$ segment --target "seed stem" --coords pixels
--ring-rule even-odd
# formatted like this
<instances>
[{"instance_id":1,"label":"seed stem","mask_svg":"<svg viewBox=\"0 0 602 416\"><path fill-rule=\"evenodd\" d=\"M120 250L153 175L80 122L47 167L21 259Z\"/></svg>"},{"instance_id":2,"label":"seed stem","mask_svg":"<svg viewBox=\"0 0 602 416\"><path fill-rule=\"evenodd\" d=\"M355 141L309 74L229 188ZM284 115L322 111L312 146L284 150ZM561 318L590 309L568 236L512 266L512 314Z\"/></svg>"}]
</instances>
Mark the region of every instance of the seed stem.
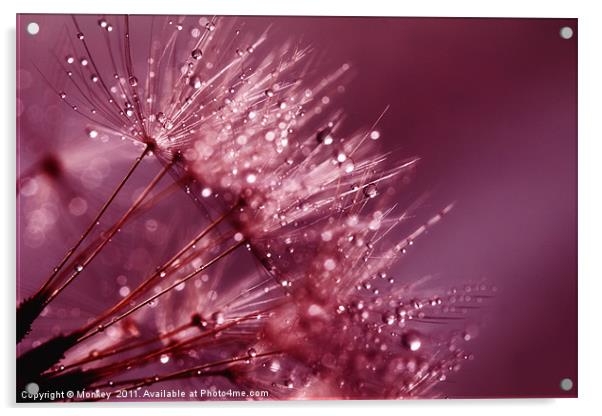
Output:
<instances>
[{"instance_id":1,"label":"seed stem","mask_svg":"<svg viewBox=\"0 0 602 416\"><path fill-rule=\"evenodd\" d=\"M134 290L127 296L104 312L83 328L81 329L82 333L87 332L96 326L123 307L125 305L129 304L134 298L140 294L153 283L157 280L157 278L177 261L191 248L206 236L226 218L227 218L234 208L232 208L213 221L207 226L194 238L188 243L166 262L158 268Z\"/></svg>"},{"instance_id":2,"label":"seed stem","mask_svg":"<svg viewBox=\"0 0 602 416\"><path fill-rule=\"evenodd\" d=\"M140 205L146 197L163 177L171 167L173 163L168 163L161 170L145 188L135 201L111 229L94 251L86 259L82 264L77 266L76 270L58 289L54 290L46 300L46 304L50 303L58 294L64 290L101 251L108 243L111 239L123 225L131 215Z\"/></svg>"},{"instance_id":3,"label":"seed stem","mask_svg":"<svg viewBox=\"0 0 602 416\"><path fill-rule=\"evenodd\" d=\"M99 326L92 331L78 339L79 343L90 337L102 331L120 321L140 309L144 306L152 302L161 296L173 289L177 286L189 280L235 250L243 244L244 244L244 240L237 243L225 250L205 264L195 270L184 277L178 280L162 290L120 315L114 318L105 325Z\"/></svg>"},{"instance_id":4,"label":"seed stem","mask_svg":"<svg viewBox=\"0 0 602 416\"><path fill-rule=\"evenodd\" d=\"M94 228L123 187L130 178L150 149L147 144L140 156L138 156L129 170L110 196L103 205L90 224L73 247L66 252L63 258L53 270L53 272L38 292L44 292L57 274Z\"/></svg>"}]
</instances>

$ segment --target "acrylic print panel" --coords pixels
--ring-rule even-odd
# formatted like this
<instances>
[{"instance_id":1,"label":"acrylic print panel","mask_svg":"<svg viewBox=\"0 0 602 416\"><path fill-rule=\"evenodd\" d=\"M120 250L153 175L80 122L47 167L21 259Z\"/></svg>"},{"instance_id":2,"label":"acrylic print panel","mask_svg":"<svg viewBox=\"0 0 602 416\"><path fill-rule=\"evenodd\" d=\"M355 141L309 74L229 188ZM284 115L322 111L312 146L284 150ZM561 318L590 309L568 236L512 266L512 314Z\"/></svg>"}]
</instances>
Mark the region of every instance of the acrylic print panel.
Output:
<instances>
[{"instance_id":1,"label":"acrylic print panel","mask_svg":"<svg viewBox=\"0 0 602 416\"><path fill-rule=\"evenodd\" d=\"M518 19L60 15L18 15L17 20L17 401L145 401L562 397L577 396L576 136L577 21L573 19Z\"/></svg>"}]
</instances>

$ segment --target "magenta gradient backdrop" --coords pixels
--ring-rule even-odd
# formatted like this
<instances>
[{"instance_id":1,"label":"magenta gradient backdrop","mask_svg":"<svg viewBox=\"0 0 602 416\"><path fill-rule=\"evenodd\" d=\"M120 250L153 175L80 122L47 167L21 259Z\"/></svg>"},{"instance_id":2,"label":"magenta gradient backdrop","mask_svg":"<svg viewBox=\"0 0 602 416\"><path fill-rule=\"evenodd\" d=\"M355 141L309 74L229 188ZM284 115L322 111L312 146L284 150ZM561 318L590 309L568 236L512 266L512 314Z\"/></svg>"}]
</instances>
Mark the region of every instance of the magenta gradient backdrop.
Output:
<instances>
[{"instance_id":1,"label":"magenta gradient backdrop","mask_svg":"<svg viewBox=\"0 0 602 416\"><path fill-rule=\"evenodd\" d=\"M247 29L258 31L273 24L269 45L291 36L313 46L323 57L325 65L351 62L356 76L348 86L343 105L349 119L358 126L372 123L388 104L389 110L379 124L383 149L422 157L413 185L399 197L403 204L428 194L417 214L422 222L452 201L457 201L454 211L426 237L421 239L407 260L396 267L395 274L407 280L433 274L444 287L484 278L498 287L497 296L487 304L483 329L471 346L475 358L440 388L451 397L527 397L576 396L577 386L577 19L393 18L280 17L244 17ZM22 32L17 69L29 68L28 35ZM58 16L20 16L39 22L43 33L45 22L55 22ZM572 392L563 392L559 386L562 378L571 377L576 384ZM561 27L571 26L576 34L567 41L558 34ZM46 99L56 105L56 97L46 94ZM26 155L20 168L27 168Z\"/></svg>"}]
</instances>

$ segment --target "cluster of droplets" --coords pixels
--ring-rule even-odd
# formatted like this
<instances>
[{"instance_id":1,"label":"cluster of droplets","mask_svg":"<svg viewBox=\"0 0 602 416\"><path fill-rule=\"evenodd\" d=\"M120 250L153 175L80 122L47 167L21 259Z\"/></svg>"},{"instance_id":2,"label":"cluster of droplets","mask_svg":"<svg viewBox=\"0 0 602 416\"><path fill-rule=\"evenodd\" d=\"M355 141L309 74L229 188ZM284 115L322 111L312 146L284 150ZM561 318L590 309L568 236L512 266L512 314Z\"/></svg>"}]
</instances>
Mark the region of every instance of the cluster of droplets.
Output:
<instances>
[{"instance_id":1,"label":"cluster of droplets","mask_svg":"<svg viewBox=\"0 0 602 416\"><path fill-rule=\"evenodd\" d=\"M98 68L91 57L71 50L63 62L73 92L59 91L60 98L94 121L85 133L91 140L106 132L152 146L154 155L170 162L178 155L173 171L195 179L184 188L209 211L231 210L228 229L213 230L208 238L193 245L187 257L155 272L154 297L131 320L143 320L152 309L157 329L157 345L151 349L93 369L118 372L153 363L178 371L193 383L213 383L212 377L220 377L235 385L267 389L276 397L402 398L424 394L458 368L467 355L460 344L473 336L468 330L440 331L436 325L452 316L466 317L467 304L488 297L488 288L440 295L427 293L386 273L414 245L414 241L450 211L451 205L420 227L391 242L390 231L399 229L407 215L394 215L385 197L393 179L415 167L416 158L388 167L386 157L375 153L371 142L382 137L376 129L347 130L342 111L334 105L350 66L342 65L327 76L309 71L307 51L288 44L261 52L266 35L253 39L243 37L234 20L201 19L188 27L184 21L169 21L160 29L167 42L153 43L143 65L126 54L122 67ZM243 246L261 266L260 272L218 279L204 270L213 257L226 248ZM113 351L104 336L82 345L66 358L65 365L76 365L91 351ZM127 28L103 18L97 24L109 45L128 38ZM96 331L118 340L116 325L100 324ZM119 280L119 295L129 301L132 293L126 279ZM163 381L162 375L142 379L143 386ZM97 87L91 98L70 93ZM102 380L95 387L114 388L118 382ZM172 55L179 65L167 65L165 55ZM131 324L130 333L143 327L142 322ZM85 47L87 40L81 31L76 36ZM226 35L217 36L220 23ZM127 333L124 323L118 331Z\"/></svg>"}]
</instances>

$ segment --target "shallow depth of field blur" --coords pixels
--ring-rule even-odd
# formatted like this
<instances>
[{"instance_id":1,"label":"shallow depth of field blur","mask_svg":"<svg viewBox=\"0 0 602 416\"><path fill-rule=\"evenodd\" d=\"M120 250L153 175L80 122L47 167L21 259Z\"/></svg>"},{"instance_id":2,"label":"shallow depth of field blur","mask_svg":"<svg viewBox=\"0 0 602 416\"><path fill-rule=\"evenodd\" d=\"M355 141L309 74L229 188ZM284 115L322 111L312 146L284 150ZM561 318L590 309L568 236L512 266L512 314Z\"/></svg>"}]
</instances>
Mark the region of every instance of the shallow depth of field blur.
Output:
<instances>
[{"instance_id":1,"label":"shallow depth of field blur","mask_svg":"<svg viewBox=\"0 0 602 416\"><path fill-rule=\"evenodd\" d=\"M479 315L478 332L468 348L474 357L437 389L448 397L523 397L576 396L577 386L577 20L568 19L355 18L319 17L243 17L244 29L258 34L271 25L267 48L286 37L311 45L326 67L350 63L354 75L336 102L346 113L350 128L373 124L388 105L388 109L378 124L380 150L421 158L410 183L395 187L395 200L402 206L419 204L407 229L420 225L453 201L453 211L416 243L410 256L398 263L390 274L406 282L429 276L444 290L483 280L496 287L496 295ZM78 116L49 89L38 71L47 67L42 59L68 18L57 15L20 15L17 38L17 153L19 177L50 152L62 155L66 174L58 183L48 178L24 183L19 197L17 299L32 294L85 227L140 151L128 141L88 136L86 120ZM47 315L34 324L34 334L53 334L79 326L89 317L122 298L134 283L131 270L152 270L156 257L165 258L199 231L191 225L198 209L184 192L176 192L149 215L139 216L120 232L84 275L54 301ZM161 166L151 158L146 158L143 169L126 186L123 198L116 199L117 209L108 213L107 222L114 221ZM573 379L574 388L566 393L559 386L564 378ZM37 35L27 34L26 27L31 20L40 24ZM569 25L575 34L568 40L559 31ZM26 348L36 342L35 335L24 340ZM222 268L246 267L226 263Z\"/></svg>"}]
</instances>

